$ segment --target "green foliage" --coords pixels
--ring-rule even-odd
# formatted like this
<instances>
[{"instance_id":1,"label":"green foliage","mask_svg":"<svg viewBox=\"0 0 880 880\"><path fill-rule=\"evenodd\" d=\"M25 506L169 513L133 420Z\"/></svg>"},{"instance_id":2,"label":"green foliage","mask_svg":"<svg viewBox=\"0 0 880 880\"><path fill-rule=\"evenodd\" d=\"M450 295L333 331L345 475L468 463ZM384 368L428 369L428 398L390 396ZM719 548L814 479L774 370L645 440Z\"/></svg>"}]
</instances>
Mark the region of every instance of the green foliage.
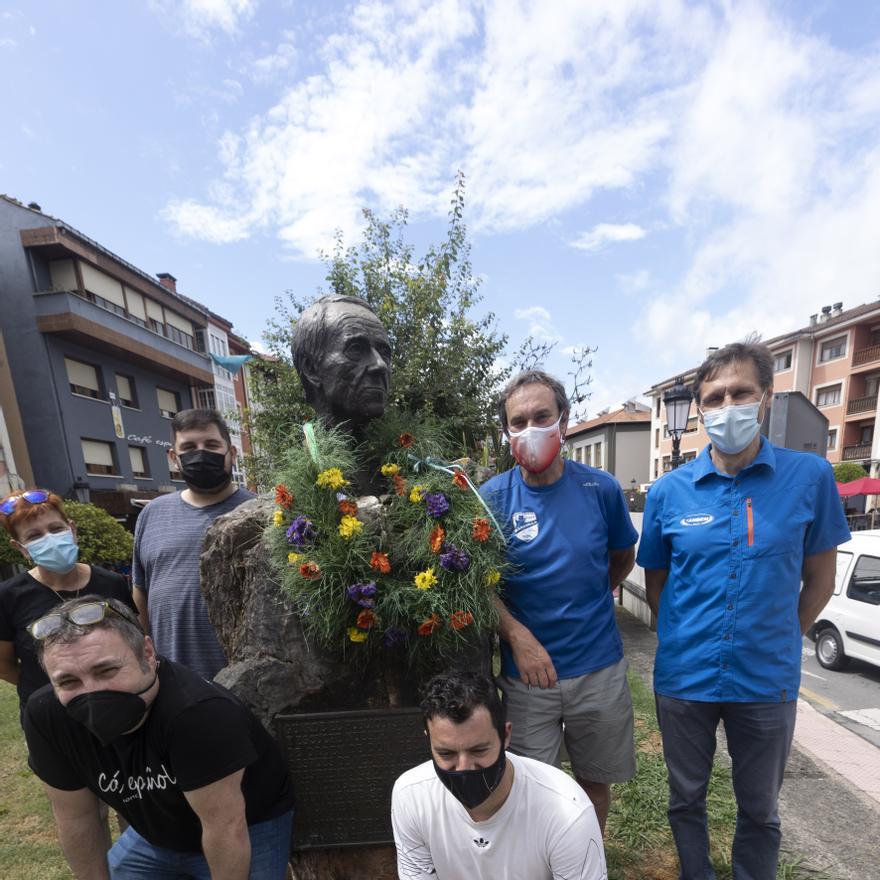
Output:
<instances>
[{"instance_id":1,"label":"green foliage","mask_svg":"<svg viewBox=\"0 0 880 880\"><path fill-rule=\"evenodd\" d=\"M841 462L833 466L834 477L837 482L842 483L850 482L868 476L867 471L859 464L855 462Z\"/></svg>"},{"instance_id":2,"label":"green foliage","mask_svg":"<svg viewBox=\"0 0 880 880\"><path fill-rule=\"evenodd\" d=\"M91 564L96 564L126 561L131 559L133 548L133 537L126 529L104 510L92 504L65 500L64 506L68 515L77 526L77 541L80 548L79 561ZM24 564L24 559L20 553L12 547L8 540L0 540L0 564Z\"/></svg>"}]
</instances>

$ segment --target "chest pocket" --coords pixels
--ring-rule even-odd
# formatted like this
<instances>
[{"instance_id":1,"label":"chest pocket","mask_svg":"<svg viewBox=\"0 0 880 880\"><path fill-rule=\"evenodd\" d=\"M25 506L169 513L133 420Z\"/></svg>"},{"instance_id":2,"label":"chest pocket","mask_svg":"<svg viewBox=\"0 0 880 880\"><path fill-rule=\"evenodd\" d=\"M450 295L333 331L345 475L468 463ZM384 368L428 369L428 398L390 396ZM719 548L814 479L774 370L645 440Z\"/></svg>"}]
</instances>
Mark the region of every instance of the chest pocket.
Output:
<instances>
[{"instance_id":1,"label":"chest pocket","mask_svg":"<svg viewBox=\"0 0 880 880\"><path fill-rule=\"evenodd\" d=\"M744 503L743 532L742 537L746 555L751 558L761 558L802 553L806 530L812 518L811 507L806 501L807 487L793 487L786 491L755 496L747 496Z\"/></svg>"}]
</instances>

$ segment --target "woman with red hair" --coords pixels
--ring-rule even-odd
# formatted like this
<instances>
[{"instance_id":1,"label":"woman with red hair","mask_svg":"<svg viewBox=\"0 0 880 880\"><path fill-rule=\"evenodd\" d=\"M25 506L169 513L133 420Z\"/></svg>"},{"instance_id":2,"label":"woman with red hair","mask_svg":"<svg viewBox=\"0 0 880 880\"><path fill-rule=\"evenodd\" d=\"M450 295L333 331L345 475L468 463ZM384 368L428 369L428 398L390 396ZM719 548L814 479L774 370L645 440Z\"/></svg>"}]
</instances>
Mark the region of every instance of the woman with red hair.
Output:
<instances>
[{"instance_id":1,"label":"woman with red hair","mask_svg":"<svg viewBox=\"0 0 880 880\"><path fill-rule=\"evenodd\" d=\"M119 599L136 611L127 581L120 575L77 561L79 550L76 541L76 526L70 519L59 496L45 490L34 489L10 494L0 502L0 525L8 532L12 546L19 551L31 567L0 584L0 678L17 686L21 710L33 692L49 682L37 660L34 641L27 629L28 625L68 599L90 594Z\"/></svg>"}]
</instances>

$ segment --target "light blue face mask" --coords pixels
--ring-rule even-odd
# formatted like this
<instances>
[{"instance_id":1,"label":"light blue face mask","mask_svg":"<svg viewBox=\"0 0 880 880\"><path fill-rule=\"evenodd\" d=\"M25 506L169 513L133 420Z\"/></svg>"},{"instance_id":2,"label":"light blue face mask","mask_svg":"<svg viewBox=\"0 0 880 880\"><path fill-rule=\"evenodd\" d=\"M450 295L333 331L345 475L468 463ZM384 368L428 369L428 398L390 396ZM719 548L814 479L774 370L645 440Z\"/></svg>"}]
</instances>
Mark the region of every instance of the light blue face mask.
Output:
<instances>
[{"instance_id":1,"label":"light blue face mask","mask_svg":"<svg viewBox=\"0 0 880 880\"><path fill-rule=\"evenodd\" d=\"M25 549L35 564L47 570L63 574L71 571L77 560L79 552L78 546L75 542L72 531L68 529L62 532L47 534L36 540L22 545Z\"/></svg>"},{"instance_id":2,"label":"light blue face mask","mask_svg":"<svg viewBox=\"0 0 880 880\"><path fill-rule=\"evenodd\" d=\"M743 451L752 441L759 431L758 415L764 396L758 402L740 405L733 405L715 410L701 411L704 427L714 448L726 454L737 454Z\"/></svg>"}]
</instances>

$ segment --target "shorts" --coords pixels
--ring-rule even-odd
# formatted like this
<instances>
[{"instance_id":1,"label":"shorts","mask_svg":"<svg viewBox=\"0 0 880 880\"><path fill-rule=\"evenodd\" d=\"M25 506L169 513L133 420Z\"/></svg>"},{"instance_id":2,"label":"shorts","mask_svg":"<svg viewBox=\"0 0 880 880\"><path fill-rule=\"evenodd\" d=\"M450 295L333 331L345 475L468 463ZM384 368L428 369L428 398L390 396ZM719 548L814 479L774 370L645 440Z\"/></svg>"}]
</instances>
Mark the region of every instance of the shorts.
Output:
<instances>
[{"instance_id":1,"label":"shorts","mask_svg":"<svg viewBox=\"0 0 880 880\"><path fill-rule=\"evenodd\" d=\"M561 746L564 742L574 774L579 779L596 783L619 783L633 779L636 771L632 702L626 675L628 663L624 658L611 666L577 677L559 680L554 687L545 689L526 685L520 680L501 675L497 679L512 727L510 751L559 767Z\"/></svg>"}]
</instances>

